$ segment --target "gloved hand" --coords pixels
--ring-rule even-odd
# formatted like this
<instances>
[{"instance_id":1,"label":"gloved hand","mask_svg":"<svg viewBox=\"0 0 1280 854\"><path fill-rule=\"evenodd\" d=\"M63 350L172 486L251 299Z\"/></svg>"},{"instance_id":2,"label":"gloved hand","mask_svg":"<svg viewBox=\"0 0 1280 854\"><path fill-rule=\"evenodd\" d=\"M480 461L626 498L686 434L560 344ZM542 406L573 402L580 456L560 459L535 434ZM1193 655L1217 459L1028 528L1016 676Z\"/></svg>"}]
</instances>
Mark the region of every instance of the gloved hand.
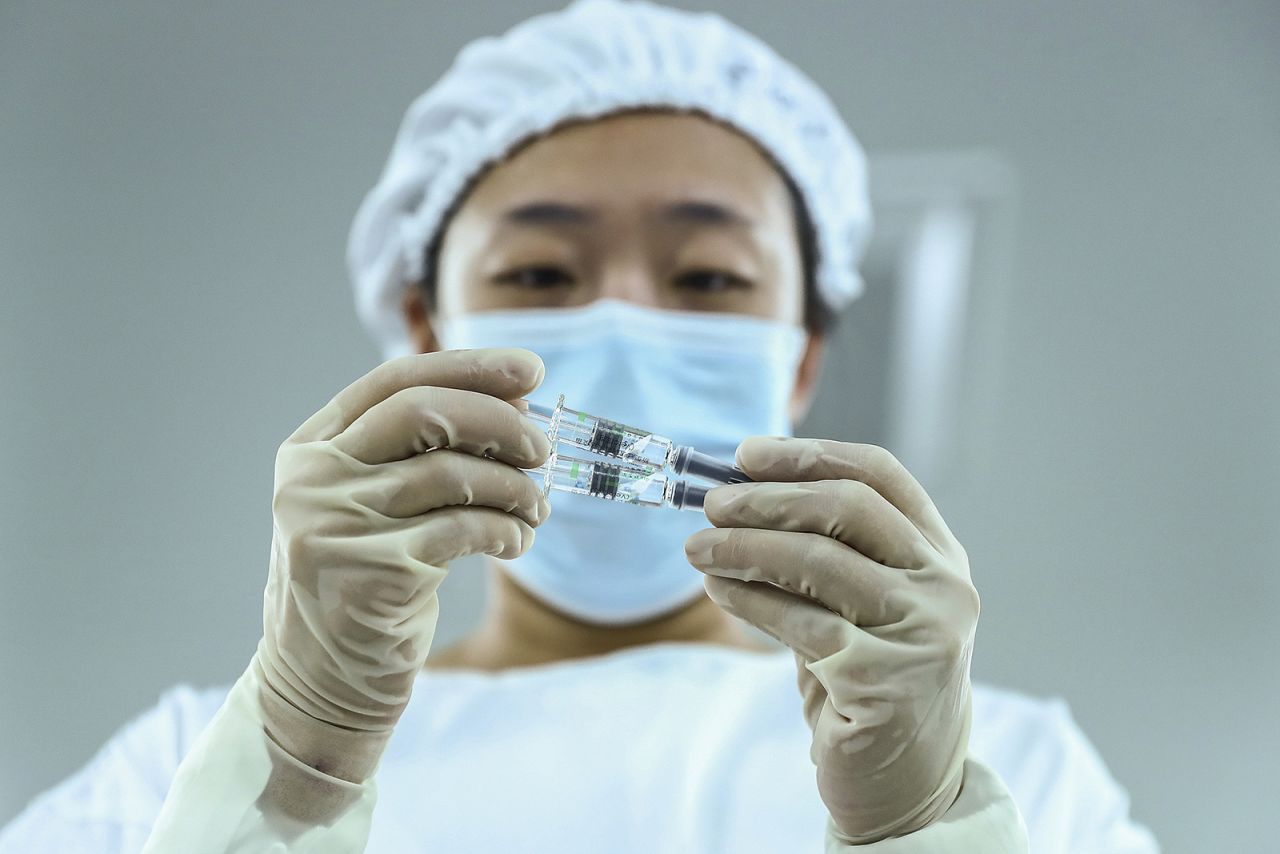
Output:
<instances>
[{"instance_id":1,"label":"gloved hand","mask_svg":"<svg viewBox=\"0 0 1280 854\"><path fill-rule=\"evenodd\" d=\"M535 353L516 349L485 349L414 355L386 362L347 387L297 429L278 449L275 471L272 553L264 601L263 635L254 658L265 729L275 743L306 766L357 784L371 775L428 654L438 615L437 591L450 560L477 552L510 559L526 551L533 539L533 528L549 515L549 506L533 479L516 467L536 467L550 454L546 435L512 403L541 384L544 367ZM285 809L302 818L322 820L314 804ZM303 792L283 793L275 784L277 799L311 798Z\"/></svg>"},{"instance_id":2,"label":"gloved hand","mask_svg":"<svg viewBox=\"0 0 1280 854\"><path fill-rule=\"evenodd\" d=\"M956 799L962 783L971 715L969 665L979 606L965 554L922 487L889 452L875 446L824 440L753 437L739 445L736 463L757 482L716 487L707 493L705 513L716 527L693 534L685 546L690 562L705 573L707 594L725 610L757 627L794 650L806 718L813 732L811 756L817 768L817 785L842 843L864 844L917 831L944 814Z\"/></svg>"}]
</instances>

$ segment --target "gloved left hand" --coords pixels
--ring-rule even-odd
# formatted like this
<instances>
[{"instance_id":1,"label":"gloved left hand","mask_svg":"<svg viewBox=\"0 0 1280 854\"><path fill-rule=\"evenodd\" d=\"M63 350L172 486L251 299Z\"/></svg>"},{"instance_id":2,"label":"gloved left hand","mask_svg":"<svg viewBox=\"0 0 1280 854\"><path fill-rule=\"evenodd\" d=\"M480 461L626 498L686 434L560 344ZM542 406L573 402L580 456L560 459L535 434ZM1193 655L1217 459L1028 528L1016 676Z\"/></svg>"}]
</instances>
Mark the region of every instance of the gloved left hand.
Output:
<instances>
[{"instance_id":1,"label":"gloved left hand","mask_svg":"<svg viewBox=\"0 0 1280 854\"><path fill-rule=\"evenodd\" d=\"M817 785L842 843L863 844L920 830L944 814L956 799L962 783L971 715L969 665L979 606L966 555L923 488L890 453L876 446L822 440L754 437L740 444L736 463L757 482L714 487L706 496L705 513L716 527L697 532L685 544L690 563L704 572L707 594L726 611L756 626L795 651L805 715L813 733L811 756L817 768Z\"/></svg>"}]
</instances>

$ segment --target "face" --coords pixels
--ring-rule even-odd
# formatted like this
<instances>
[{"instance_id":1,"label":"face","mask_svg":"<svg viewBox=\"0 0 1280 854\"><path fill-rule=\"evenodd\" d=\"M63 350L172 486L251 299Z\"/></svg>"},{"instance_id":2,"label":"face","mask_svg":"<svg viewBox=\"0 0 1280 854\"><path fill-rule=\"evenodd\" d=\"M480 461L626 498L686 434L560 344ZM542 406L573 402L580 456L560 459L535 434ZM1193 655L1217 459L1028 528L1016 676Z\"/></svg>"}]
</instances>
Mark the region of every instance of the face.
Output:
<instances>
[{"instance_id":1,"label":"face","mask_svg":"<svg viewBox=\"0 0 1280 854\"><path fill-rule=\"evenodd\" d=\"M461 313L498 309L579 306L604 297L665 309L740 313L800 325L804 313L803 272L790 197L781 175L757 145L732 129L700 115L640 111L570 124L523 146L481 175L447 224L437 261L437 287L434 319L423 304L420 289L408 289L404 313L421 351L437 350L431 321ZM807 407L820 353L820 342L812 336L798 379L792 417Z\"/></svg>"}]
</instances>

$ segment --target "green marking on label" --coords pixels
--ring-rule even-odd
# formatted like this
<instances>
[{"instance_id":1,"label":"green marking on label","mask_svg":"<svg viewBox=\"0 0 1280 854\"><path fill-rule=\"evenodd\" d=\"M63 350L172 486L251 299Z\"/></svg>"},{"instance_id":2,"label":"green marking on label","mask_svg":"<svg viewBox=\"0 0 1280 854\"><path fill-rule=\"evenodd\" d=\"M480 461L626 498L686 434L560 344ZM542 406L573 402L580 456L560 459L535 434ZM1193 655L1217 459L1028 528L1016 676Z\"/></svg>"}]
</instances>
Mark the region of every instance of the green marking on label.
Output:
<instances>
[{"instance_id":1,"label":"green marking on label","mask_svg":"<svg viewBox=\"0 0 1280 854\"><path fill-rule=\"evenodd\" d=\"M577 419L580 423L584 423L587 417L585 413L578 413Z\"/></svg>"},{"instance_id":2,"label":"green marking on label","mask_svg":"<svg viewBox=\"0 0 1280 854\"><path fill-rule=\"evenodd\" d=\"M576 478L578 477L579 467L579 462L573 462L571 466L571 477Z\"/></svg>"}]
</instances>

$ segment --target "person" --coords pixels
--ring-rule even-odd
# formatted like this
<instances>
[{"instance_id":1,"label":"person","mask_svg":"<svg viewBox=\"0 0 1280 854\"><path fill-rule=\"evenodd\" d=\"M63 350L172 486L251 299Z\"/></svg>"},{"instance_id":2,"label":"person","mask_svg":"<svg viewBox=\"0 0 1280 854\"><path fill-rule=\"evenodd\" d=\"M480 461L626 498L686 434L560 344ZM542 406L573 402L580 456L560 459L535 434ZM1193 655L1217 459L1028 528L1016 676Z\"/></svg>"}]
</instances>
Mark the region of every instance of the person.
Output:
<instances>
[{"instance_id":1,"label":"person","mask_svg":"<svg viewBox=\"0 0 1280 854\"><path fill-rule=\"evenodd\" d=\"M307 419L278 449L262 638L247 670L230 689L176 689L114 737L84 770L34 801L0 836L0 851L523 851L768 852L1152 852L1154 838L1128 817L1127 798L1062 704L969 683L979 602L965 552L922 487L887 450L870 445L790 436L814 396L825 340L836 312L861 290L856 267L870 227L863 152L824 93L766 45L718 16L619 0L583 0L467 46L447 74L410 107L383 175L358 212L348 249L359 311L387 358ZM564 396L573 407L670 436L737 463L749 480L710 489L703 513L633 507L589 496L543 493L534 474L553 449L527 407ZM432 651L440 582L454 558L487 554L490 591L481 624L455 644Z\"/></svg>"}]
</instances>

